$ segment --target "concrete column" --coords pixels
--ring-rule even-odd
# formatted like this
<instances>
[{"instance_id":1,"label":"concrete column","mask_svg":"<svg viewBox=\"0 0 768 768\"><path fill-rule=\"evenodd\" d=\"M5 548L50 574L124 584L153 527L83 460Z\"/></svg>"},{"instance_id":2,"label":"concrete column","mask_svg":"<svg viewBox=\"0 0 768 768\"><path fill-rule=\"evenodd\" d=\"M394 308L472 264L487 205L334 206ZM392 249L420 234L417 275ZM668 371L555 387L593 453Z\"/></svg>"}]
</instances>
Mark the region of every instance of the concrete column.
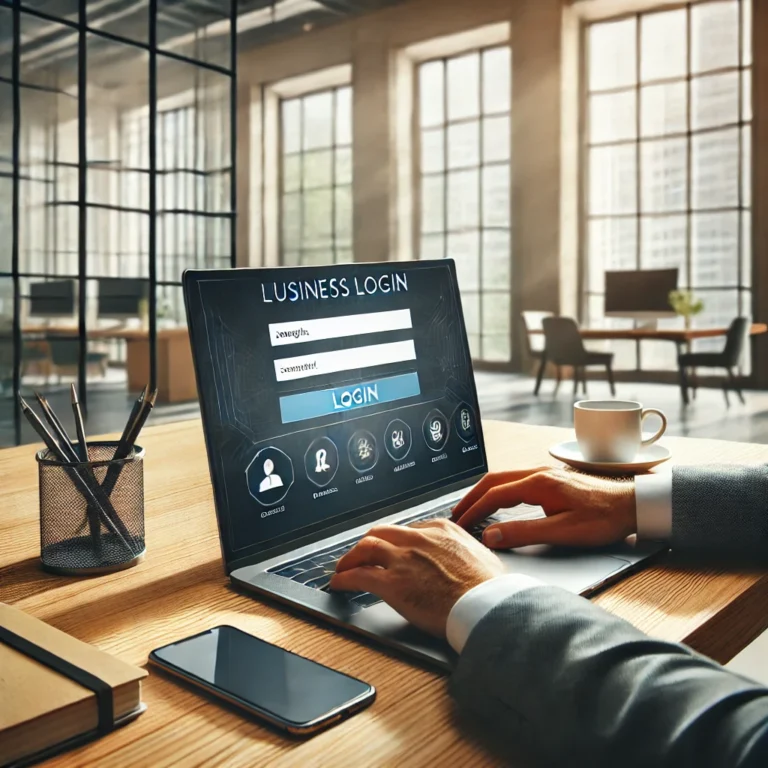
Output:
<instances>
[{"instance_id":1,"label":"concrete column","mask_svg":"<svg viewBox=\"0 0 768 768\"><path fill-rule=\"evenodd\" d=\"M391 258L395 248L396 202L394 176L394 138L391 134L391 115L395 105L392 90L393 54L390 50L386 36L377 33L375 27L361 27L354 43L353 76L353 245L355 261L385 261Z\"/></svg>"},{"instance_id":2,"label":"concrete column","mask_svg":"<svg viewBox=\"0 0 768 768\"><path fill-rule=\"evenodd\" d=\"M519 371L526 363L524 356L525 342L520 314L523 310L546 310L557 312L560 308L561 140L561 80L562 0L516 0L512 5L512 257L513 366Z\"/></svg>"},{"instance_id":3,"label":"concrete column","mask_svg":"<svg viewBox=\"0 0 768 768\"><path fill-rule=\"evenodd\" d=\"M753 321L758 322L768 322L768 48L764 45L768 35L768 3L755 1L753 5L753 73L752 82L753 92L752 165L752 237ZM752 364L754 385L760 388L768 388L768 337L754 337L752 344Z\"/></svg>"}]
</instances>

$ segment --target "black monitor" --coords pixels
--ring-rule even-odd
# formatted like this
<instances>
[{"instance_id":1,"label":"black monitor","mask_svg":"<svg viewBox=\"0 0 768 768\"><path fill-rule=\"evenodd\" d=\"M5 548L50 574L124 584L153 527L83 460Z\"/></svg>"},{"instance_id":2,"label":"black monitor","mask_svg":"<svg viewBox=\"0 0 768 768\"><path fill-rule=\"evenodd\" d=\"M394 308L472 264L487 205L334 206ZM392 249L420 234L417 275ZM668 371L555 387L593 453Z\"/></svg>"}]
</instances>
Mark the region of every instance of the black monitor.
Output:
<instances>
[{"instance_id":1,"label":"black monitor","mask_svg":"<svg viewBox=\"0 0 768 768\"><path fill-rule=\"evenodd\" d=\"M674 317L675 313L669 302L669 293L678 289L678 268L667 269L626 271L606 271L605 276L605 315L617 317L649 318Z\"/></svg>"},{"instance_id":2,"label":"black monitor","mask_svg":"<svg viewBox=\"0 0 768 768\"><path fill-rule=\"evenodd\" d=\"M71 280L59 280L55 281L30 283L30 297L29 315L40 317L72 317L75 312L75 282Z\"/></svg>"},{"instance_id":3,"label":"black monitor","mask_svg":"<svg viewBox=\"0 0 768 768\"><path fill-rule=\"evenodd\" d=\"M131 278L100 278L98 282L98 316L102 318L115 318L122 319L139 317L141 313L141 301L148 297L148 284L146 280Z\"/></svg>"}]
</instances>

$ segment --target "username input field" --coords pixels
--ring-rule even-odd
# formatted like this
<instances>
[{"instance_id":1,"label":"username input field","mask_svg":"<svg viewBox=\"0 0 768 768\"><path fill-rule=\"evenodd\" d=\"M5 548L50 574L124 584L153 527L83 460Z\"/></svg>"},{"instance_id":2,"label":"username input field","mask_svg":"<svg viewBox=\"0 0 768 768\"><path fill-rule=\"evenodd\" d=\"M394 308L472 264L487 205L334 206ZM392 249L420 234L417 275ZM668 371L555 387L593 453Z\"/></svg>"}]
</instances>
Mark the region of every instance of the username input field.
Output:
<instances>
[{"instance_id":1,"label":"username input field","mask_svg":"<svg viewBox=\"0 0 768 768\"><path fill-rule=\"evenodd\" d=\"M269 324L271 346L282 346L358 335L408 329L412 329L411 309L404 309L369 313L365 313Z\"/></svg>"},{"instance_id":2,"label":"username input field","mask_svg":"<svg viewBox=\"0 0 768 768\"><path fill-rule=\"evenodd\" d=\"M416 360L416 354L413 340L400 341L304 355L281 359L274 361L275 370L277 381L282 382L345 371Z\"/></svg>"}]
</instances>

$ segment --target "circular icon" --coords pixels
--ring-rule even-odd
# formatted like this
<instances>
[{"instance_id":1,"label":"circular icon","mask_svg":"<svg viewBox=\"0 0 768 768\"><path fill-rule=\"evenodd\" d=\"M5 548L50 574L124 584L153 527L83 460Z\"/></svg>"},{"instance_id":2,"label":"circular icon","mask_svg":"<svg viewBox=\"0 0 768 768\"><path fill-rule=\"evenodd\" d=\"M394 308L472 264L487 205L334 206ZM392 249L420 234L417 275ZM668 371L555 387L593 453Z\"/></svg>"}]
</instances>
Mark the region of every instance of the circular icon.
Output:
<instances>
[{"instance_id":1,"label":"circular icon","mask_svg":"<svg viewBox=\"0 0 768 768\"><path fill-rule=\"evenodd\" d=\"M250 495L260 504L268 507L279 503L287 494L294 481L294 471L292 462L289 456L281 450L272 446L268 446L259 451L245 470L247 484Z\"/></svg>"},{"instance_id":2,"label":"circular icon","mask_svg":"<svg viewBox=\"0 0 768 768\"><path fill-rule=\"evenodd\" d=\"M373 435L368 430L358 430L352 436L349 441L348 446L349 459L353 467L360 473L366 472L372 469L378 461L378 451L376 441Z\"/></svg>"},{"instance_id":3,"label":"circular icon","mask_svg":"<svg viewBox=\"0 0 768 768\"><path fill-rule=\"evenodd\" d=\"M447 441L449 433L449 424L447 419L443 413L438 409L434 409L429 413L424 422L423 427L423 432L425 440L429 448L434 451L441 451L444 447Z\"/></svg>"},{"instance_id":4,"label":"circular icon","mask_svg":"<svg viewBox=\"0 0 768 768\"><path fill-rule=\"evenodd\" d=\"M386 428L384 444L387 452L392 459L396 461L401 461L407 456L411 448L412 442L412 434L410 426L400 419L394 419Z\"/></svg>"},{"instance_id":5,"label":"circular icon","mask_svg":"<svg viewBox=\"0 0 768 768\"><path fill-rule=\"evenodd\" d=\"M332 481L336 474L339 464L339 457L338 450L335 444L330 438L324 436L313 440L304 456L306 475L311 482L320 487L325 487Z\"/></svg>"},{"instance_id":6,"label":"circular icon","mask_svg":"<svg viewBox=\"0 0 768 768\"><path fill-rule=\"evenodd\" d=\"M467 403L461 403L457 408L453 415L454 428L462 440L468 443L474 440L477 434L476 425L476 417L472 408Z\"/></svg>"}]
</instances>

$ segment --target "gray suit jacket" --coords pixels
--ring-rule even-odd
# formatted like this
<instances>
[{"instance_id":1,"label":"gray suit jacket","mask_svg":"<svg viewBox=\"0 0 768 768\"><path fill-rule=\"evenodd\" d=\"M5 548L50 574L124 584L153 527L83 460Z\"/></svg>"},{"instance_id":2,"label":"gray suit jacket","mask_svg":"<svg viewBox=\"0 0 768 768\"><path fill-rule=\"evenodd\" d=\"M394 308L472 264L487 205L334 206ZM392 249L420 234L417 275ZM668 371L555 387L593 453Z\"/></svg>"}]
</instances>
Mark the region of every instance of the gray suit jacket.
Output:
<instances>
[{"instance_id":1,"label":"gray suit jacket","mask_svg":"<svg viewBox=\"0 0 768 768\"><path fill-rule=\"evenodd\" d=\"M768 689L728 671L683 646L654 640L586 600L556 588L544 586L528 589L506 599L483 618L470 635L450 684L460 710L511 759L527 758L538 765L601 766L679 768L765 768L768 764ZM768 554L768 467L749 468L676 469L673 473L673 546Z\"/></svg>"}]
</instances>

